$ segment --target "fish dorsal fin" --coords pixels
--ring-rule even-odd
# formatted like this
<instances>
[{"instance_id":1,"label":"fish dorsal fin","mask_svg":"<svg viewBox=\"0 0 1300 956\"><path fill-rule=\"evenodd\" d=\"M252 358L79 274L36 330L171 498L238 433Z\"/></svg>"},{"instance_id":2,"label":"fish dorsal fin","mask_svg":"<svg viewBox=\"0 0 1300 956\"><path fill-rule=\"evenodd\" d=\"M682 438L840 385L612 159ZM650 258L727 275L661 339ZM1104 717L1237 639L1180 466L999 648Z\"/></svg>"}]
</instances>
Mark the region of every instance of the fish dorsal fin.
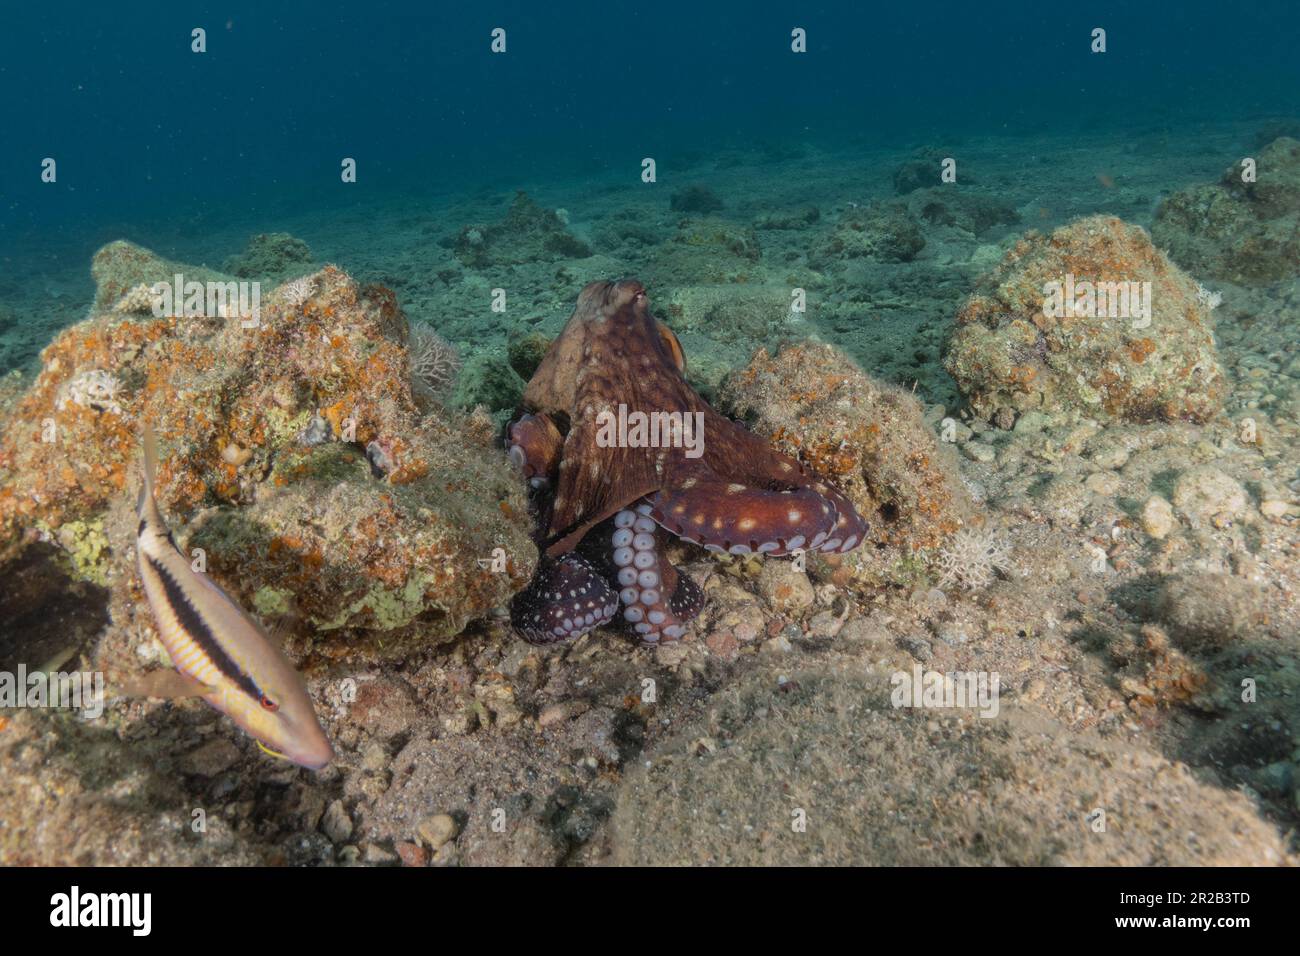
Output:
<instances>
[{"instance_id":1,"label":"fish dorsal fin","mask_svg":"<svg viewBox=\"0 0 1300 956\"><path fill-rule=\"evenodd\" d=\"M277 648L283 650L285 643L299 622L300 617L296 610L292 608L274 619L268 620L264 628L268 641Z\"/></svg>"}]
</instances>

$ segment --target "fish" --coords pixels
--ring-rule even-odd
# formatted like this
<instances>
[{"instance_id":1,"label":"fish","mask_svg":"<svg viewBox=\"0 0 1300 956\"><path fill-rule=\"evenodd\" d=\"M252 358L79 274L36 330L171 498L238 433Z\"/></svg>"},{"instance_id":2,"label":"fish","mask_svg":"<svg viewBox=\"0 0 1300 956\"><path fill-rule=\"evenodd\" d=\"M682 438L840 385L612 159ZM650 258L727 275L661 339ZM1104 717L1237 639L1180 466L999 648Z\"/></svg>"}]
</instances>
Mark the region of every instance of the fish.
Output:
<instances>
[{"instance_id":1,"label":"fish","mask_svg":"<svg viewBox=\"0 0 1300 956\"><path fill-rule=\"evenodd\" d=\"M190 559L181 553L157 505L155 493L158 453L153 428L146 424L143 435L143 480L138 501L137 549L139 572L161 639L175 667L194 694L231 719L271 755L310 769L321 769L333 759L334 751L319 721L302 677L270 638L265 629L204 573L193 570Z\"/></svg>"}]
</instances>

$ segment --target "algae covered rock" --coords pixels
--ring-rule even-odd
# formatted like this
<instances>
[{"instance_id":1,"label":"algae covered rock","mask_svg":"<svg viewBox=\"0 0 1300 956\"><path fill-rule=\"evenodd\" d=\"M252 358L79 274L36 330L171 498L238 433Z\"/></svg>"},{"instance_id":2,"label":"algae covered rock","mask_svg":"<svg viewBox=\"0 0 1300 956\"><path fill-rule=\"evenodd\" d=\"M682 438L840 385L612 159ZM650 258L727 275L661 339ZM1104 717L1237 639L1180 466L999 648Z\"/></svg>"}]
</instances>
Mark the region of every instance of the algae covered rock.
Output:
<instances>
[{"instance_id":1,"label":"algae covered rock","mask_svg":"<svg viewBox=\"0 0 1300 956\"><path fill-rule=\"evenodd\" d=\"M160 441L157 499L186 553L199 553L213 577L246 607L267 615L295 611L332 655L360 647L377 654L399 656L412 642L446 639L511 596L531 577L535 557L524 495L502 452L491 447L491 429L472 416L422 412L412 392L405 320L391 292L379 286L360 287L337 268L329 267L265 296L257 321L240 316L132 317L103 313L65 331L42 353L43 370L17 404L0 441L0 556L11 556L36 536L81 544L84 529L102 527L114 568L103 577L112 588L134 593L134 512L142 423L151 422ZM111 402L68 401L69 386L90 372L115 384Z\"/></svg>"},{"instance_id":2,"label":"algae covered rock","mask_svg":"<svg viewBox=\"0 0 1300 956\"><path fill-rule=\"evenodd\" d=\"M1220 183L1193 186L1167 197L1158 208L1152 228L1153 238L1178 264L1202 276L1248 284L1281 280L1300 274L1300 142L1283 136L1265 147L1255 159L1253 172L1239 162L1225 171Z\"/></svg>"},{"instance_id":3,"label":"algae covered rock","mask_svg":"<svg viewBox=\"0 0 1300 956\"><path fill-rule=\"evenodd\" d=\"M892 178L895 193L900 196L909 194L917 190L941 184L942 163L946 157L944 152L935 147L922 147L913 151L912 155L895 169Z\"/></svg>"},{"instance_id":4,"label":"algae covered rock","mask_svg":"<svg viewBox=\"0 0 1300 956\"><path fill-rule=\"evenodd\" d=\"M650 284L661 287L683 284L723 284L747 282L756 273L755 266L763 256L761 246L753 228L714 216L687 216L678 221L675 234L655 248L644 270Z\"/></svg>"},{"instance_id":5,"label":"algae covered rock","mask_svg":"<svg viewBox=\"0 0 1300 956\"><path fill-rule=\"evenodd\" d=\"M172 262L147 249L124 240L118 240L105 245L93 256L91 270L96 286L94 309L101 312L114 311L124 313L150 314L154 299L148 290L157 283L171 285L178 274L183 275L185 281L233 283L234 278L209 268Z\"/></svg>"},{"instance_id":6,"label":"algae covered rock","mask_svg":"<svg viewBox=\"0 0 1300 956\"><path fill-rule=\"evenodd\" d=\"M774 337L789 332L795 323L806 316L791 311L792 298L788 287L734 286L705 286L683 286L670 289L664 304L670 326L679 334L697 332L714 341L727 343L738 342L747 345L746 354L756 345L769 343Z\"/></svg>"},{"instance_id":7,"label":"algae covered rock","mask_svg":"<svg viewBox=\"0 0 1300 956\"><path fill-rule=\"evenodd\" d=\"M516 409L522 399L526 382L512 366L507 356L497 353L480 352L472 354L466 362L457 381L453 401L456 406L468 409L480 404L491 412L499 412Z\"/></svg>"},{"instance_id":8,"label":"algae covered rock","mask_svg":"<svg viewBox=\"0 0 1300 956\"><path fill-rule=\"evenodd\" d=\"M1019 222L1021 217L1013 206L994 196L950 184L913 191L908 198L908 209L916 219L935 225L948 226L979 237L997 226L1012 225Z\"/></svg>"},{"instance_id":9,"label":"algae covered rock","mask_svg":"<svg viewBox=\"0 0 1300 956\"><path fill-rule=\"evenodd\" d=\"M1021 238L961 308L943 362L979 418L1005 420L1032 410L1048 414L1075 413L1132 421L1173 420L1206 421L1220 410L1227 389L1213 339L1210 308L1196 283L1153 246L1145 231L1113 217L1097 216L1076 221L1046 236L1032 232Z\"/></svg>"},{"instance_id":10,"label":"algae covered rock","mask_svg":"<svg viewBox=\"0 0 1300 956\"><path fill-rule=\"evenodd\" d=\"M972 516L974 506L958 474L955 453L925 424L921 404L905 391L870 378L839 350L824 344L806 343L787 346L774 356L760 350L748 367L730 376L721 387L720 403L781 449L836 482L870 524L864 545L837 561L831 580L865 590L883 583L917 584L925 564L924 552L939 548Z\"/></svg>"},{"instance_id":11,"label":"algae covered rock","mask_svg":"<svg viewBox=\"0 0 1300 956\"><path fill-rule=\"evenodd\" d=\"M753 223L758 230L801 230L808 229L819 221L821 214L817 205L807 204L799 207L772 210L759 214Z\"/></svg>"},{"instance_id":12,"label":"algae covered rock","mask_svg":"<svg viewBox=\"0 0 1300 956\"><path fill-rule=\"evenodd\" d=\"M712 190L705 186L697 184L693 184L673 193L670 199L670 209L677 212L708 214L723 209L723 203Z\"/></svg>"},{"instance_id":13,"label":"algae covered rock","mask_svg":"<svg viewBox=\"0 0 1300 956\"><path fill-rule=\"evenodd\" d=\"M541 261L587 258L593 254L591 248L568 230L565 219L555 211L543 207L521 190L516 195L504 218L497 223L473 225L462 228L454 243L453 250L457 259L470 268L483 269Z\"/></svg>"},{"instance_id":14,"label":"algae covered rock","mask_svg":"<svg viewBox=\"0 0 1300 956\"><path fill-rule=\"evenodd\" d=\"M523 382L527 382L535 373L551 343L551 337L541 332L533 331L511 335L507 344L507 358L510 366Z\"/></svg>"},{"instance_id":15,"label":"algae covered rock","mask_svg":"<svg viewBox=\"0 0 1300 956\"><path fill-rule=\"evenodd\" d=\"M904 204L897 202L877 203L863 207L855 207L845 212L827 235L813 246L808 255L808 265L823 271L848 261L859 259L896 263L912 261L924 247L926 241L917 222Z\"/></svg>"},{"instance_id":16,"label":"algae covered rock","mask_svg":"<svg viewBox=\"0 0 1300 956\"><path fill-rule=\"evenodd\" d=\"M287 233L278 232L253 235L243 252L226 260L224 267L227 272L239 277L277 280L309 272L314 258L306 242Z\"/></svg>"}]
</instances>

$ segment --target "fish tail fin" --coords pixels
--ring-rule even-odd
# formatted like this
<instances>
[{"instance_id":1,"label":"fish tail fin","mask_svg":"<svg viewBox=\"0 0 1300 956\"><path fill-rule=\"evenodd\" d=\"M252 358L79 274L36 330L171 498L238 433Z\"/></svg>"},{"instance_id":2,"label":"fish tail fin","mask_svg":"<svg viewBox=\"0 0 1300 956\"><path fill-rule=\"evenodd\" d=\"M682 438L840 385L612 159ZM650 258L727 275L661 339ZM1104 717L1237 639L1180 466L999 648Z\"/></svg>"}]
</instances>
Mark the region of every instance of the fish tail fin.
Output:
<instances>
[{"instance_id":1,"label":"fish tail fin","mask_svg":"<svg viewBox=\"0 0 1300 956\"><path fill-rule=\"evenodd\" d=\"M153 499L158 457L156 438L151 423L146 422L143 431L143 481L137 505L138 512L143 515L148 502Z\"/></svg>"}]
</instances>

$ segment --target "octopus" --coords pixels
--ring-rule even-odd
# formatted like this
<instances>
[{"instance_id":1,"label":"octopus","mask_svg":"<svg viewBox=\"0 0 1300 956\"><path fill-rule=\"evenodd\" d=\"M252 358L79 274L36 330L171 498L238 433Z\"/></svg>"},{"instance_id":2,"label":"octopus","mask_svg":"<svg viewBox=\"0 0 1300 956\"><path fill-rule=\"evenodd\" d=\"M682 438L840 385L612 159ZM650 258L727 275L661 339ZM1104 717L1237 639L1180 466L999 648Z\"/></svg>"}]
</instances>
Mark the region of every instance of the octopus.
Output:
<instances>
[{"instance_id":1,"label":"octopus","mask_svg":"<svg viewBox=\"0 0 1300 956\"><path fill-rule=\"evenodd\" d=\"M705 603L701 587L667 560L666 547L673 537L717 553L783 556L804 551L843 555L862 543L868 526L843 493L795 459L780 452L743 425L716 412L685 380L685 356L675 333L651 315L645 288L635 280L592 282L582 290L573 313L526 386L521 406L504 431L509 457L528 482L540 559L533 581L510 603L511 623L518 634L533 644L553 644L616 622L650 646L681 639Z\"/></svg>"}]
</instances>

